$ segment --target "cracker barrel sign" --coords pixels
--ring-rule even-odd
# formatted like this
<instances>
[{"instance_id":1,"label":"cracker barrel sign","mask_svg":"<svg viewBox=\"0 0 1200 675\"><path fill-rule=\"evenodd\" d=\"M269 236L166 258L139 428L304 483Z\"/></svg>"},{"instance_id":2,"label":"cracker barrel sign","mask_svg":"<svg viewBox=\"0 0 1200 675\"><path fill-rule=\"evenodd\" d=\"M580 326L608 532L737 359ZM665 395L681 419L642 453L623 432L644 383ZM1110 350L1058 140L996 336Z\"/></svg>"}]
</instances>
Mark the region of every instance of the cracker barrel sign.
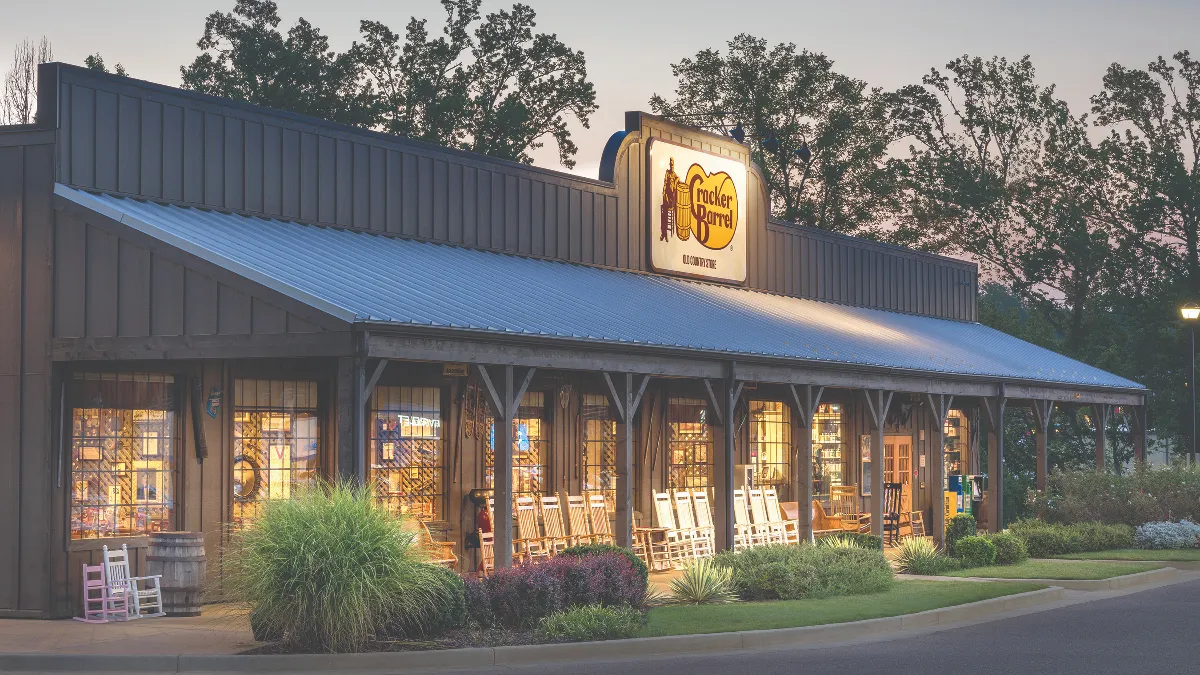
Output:
<instances>
[{"instance_id":1,"label":"cracker barrel sign","mask_svg":"<svg viewBox=\"0 0 1200 675\"><path fill-rule=\"evenodd\" d=\"M746 230L744 213L747 181L746 167L741 161L679 145L655 138L650 141L649 150L651 265L658 271L739 283L746 280Z\"/></svg>"}]
</instances>

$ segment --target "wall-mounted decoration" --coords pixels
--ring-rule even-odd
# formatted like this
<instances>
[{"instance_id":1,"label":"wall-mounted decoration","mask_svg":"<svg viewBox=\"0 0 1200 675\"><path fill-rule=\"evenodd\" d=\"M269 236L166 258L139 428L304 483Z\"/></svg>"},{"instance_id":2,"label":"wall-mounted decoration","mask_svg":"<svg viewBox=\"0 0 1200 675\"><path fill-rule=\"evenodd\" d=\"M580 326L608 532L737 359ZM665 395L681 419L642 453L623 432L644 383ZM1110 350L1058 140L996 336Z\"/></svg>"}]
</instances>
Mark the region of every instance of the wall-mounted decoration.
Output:
<instances>
[{"instance_id":1,"label":"wall-mounted decoration","mask_svg":"<svg viewBox=\"0 0 1200 675\"><path fill-rule=\"evenodd\" d=\"M462 363L444 363L442 369L442 375L449 377L465 377L469 375L468 364Z\"/></svg>"},{"instance_id":2,"label":"wall-mounted decoration","mask_svg":"<svg viewBox=\"0 0 1200 675\"><path fill-rule=\"evenodd\" d=\"M210 418L216 419L219 415L223 393L219 387L214 386L210 390L207 398L206 407L206 412Z\"/></svg>"}]
</instances>

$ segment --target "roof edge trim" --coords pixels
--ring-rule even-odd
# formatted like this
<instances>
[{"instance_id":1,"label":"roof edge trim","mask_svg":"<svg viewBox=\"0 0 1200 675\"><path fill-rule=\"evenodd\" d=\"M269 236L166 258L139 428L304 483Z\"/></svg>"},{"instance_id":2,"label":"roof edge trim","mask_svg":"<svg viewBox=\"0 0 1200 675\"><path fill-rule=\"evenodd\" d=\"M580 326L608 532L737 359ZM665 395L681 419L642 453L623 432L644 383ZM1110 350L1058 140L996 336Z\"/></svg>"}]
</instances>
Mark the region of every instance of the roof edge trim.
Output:
<instances>
[{"instance_id":1,"label":"roof edge trim","mask_svg":"<svg viewBox=\"0 0 1200 675\"><path fill-rule=\"evenodd\" d=\"M158 227L108 205L88 193L55 182L54 192L55 196L119 223L256 283L347 323L355 323L361 319L354 312L296 288L258 271L168 232Z\"/></svg>"}]
</instances>

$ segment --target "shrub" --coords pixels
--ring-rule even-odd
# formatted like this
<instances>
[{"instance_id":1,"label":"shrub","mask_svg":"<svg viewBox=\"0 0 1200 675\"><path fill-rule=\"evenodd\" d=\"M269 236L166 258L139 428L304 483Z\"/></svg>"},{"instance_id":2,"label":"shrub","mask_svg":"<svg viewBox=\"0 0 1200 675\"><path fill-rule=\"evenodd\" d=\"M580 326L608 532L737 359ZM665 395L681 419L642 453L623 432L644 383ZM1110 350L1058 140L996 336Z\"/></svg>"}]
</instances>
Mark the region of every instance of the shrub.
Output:
<instances>
[{"instance_id":1,"label":"shrub","mask_svg":"<svg viewBox=\"0 0 1200 675\"><path fill-rule=\"evenodd\" d=\"M558 556L537 566L559 577L562 583L564 607L589 605L641 607L644 601L647 587L641 575L623 554L605 552L582 556Z\"/></svg>"},{"instance_id":2,"label":"shrub","mask_svg":"<svg viewBox=\"0 0 1200 675\"><path fill-rule=\"evenodd\" d=\"M542 642L571 642L622 639L634 637L638 633L644 622L643 614L634 608L626 607L612 607L584 606L571 608L545 617L539 622L535 632L536 638Z\"/></svg>"},{"instance_id":3,"label":"shrub","mask_svg":"<svg viewBox=\"0 0 1200 675\"><path fill-rule=\"evenodd\" d=\"M381 508L367 491L347 484L329 484L294 492L290 500L267 501L260 516L249 526L233 533L225 559L226 589L232 598L249 603L256 634L280 639L288 648L299 651L342 652L357 651L384 633L428 634L452 621L460 591L440 569L425 562L402 518L397 518Z\"/></svg>"},{"instance_id":4,"label":"shrub","mask_svg":"<svg viewBox=\"0 0 1200 675\"><path fill-rule=\"evenodd\" d=\"M820 538L816 540L817 545L838 548L859 548L883 551L883 542L882 537L864 533L844 532L838 534Z\"/></svg>"},{"instance_id":5,"label":"shrub","mask_svg":"<svg viewBox=\"0 0 1200 675\"><path fill-rule=\"evenodd\" d=\"M495 623L495 617L492 611L487 586L484 579L470 578L465 580L465 594L467 617L469 621L481 627L492 627Z\"/></svg>"},{"instance_id":6,"label":"shrub","mask_svg":"<svg viewBox=\"0 0 1200 675\"><path fill-rule=\"evenodd\" d=\"M848 536L840 535L833 535L818 539L816 543L820 547L836 549L860 549L865 548L857 540Z\"/></svg>"},{"instance_id":7,"label":"shrub","mask_svg":"<svg viewBox=\"0 0 1200 675\"><path fill-rule=\"evenodd\" d=\"M672 580L670 584L672 600L679 604L716 604L732 602L738 598L734 589L731 570L714 564L712 560L700 559L684 570L682 575Z\"/></svg>"},{"instance_id":8,"label":"shrub","mask_svg":"<svg viewBox=\"0 0 1200 675\"><path fill-rule=\"evenodd\" d=\"M1134 529L1127 525L1105 525L1098 523L1080 523L1068 525L1047 523L1039 520L1023 520L1012 524L1008 530L1023 541L1030 557L1041 558L1070 553L1130 548L1134 545Z\"/></svg>"},{"instance_id":9,"label":"shrub","mask_svg":"<svg viewBox=\"0 0 1200 675\"><path fill-rule=\"evenodd\" d=\"M951 518L948 523L945 539L946 553L951 556L957 556L956 549L956 545L959 540L965 537L975 536L977 532L976 522L974 516L967 514L960 514Z\"/></svg>"},{"instance_id":10,"label":"shrub","mask_svg":"<svg viewBox=\"0 0 1200 675\"><path fill-rule=\"evenodd\" d=\"M962 563L963 567L981 567L994 564L996 560L997 548L987 537L979 536L969 536L961 538L956 544L956 556Z\"/></svg>"},{"instance_id":11,"label":"shrub","mask_svg":"<svg viewBox=\"0 0 1200 675\"><path fill-rule=\"evenodd\" d=\"M1135 535L1137 546L1144 549L1180 549L1193 548L1200 544L1200 525L1185 520L1178 523L1166 522L1152 522L1143 524L1137 527Z\"/></svg>"},{"instance_id":12,"label":"shrub","mask_svg":"<svg viewBox=\"0 0 1200 675\"><path fill-rule=\"evenodd\" d=\"M588 544L573 546L563 550L559 555L572 556L586 556L607 553L616 553L625 557L641 577L644 585L648 585L648 569L646 564L635 554L630 549L606 544Z\"/></svg>"},{"instance_id":13,"label":"shrub","mask_svg":"<svg viewBox=\"0 0 1200 675\"><path fill-rule=\"evenodd\" d=\"M1022 540L1015 535L1007 532L1002 532L988 536L989 541L996 547L995 564L1000 565L1010 565L1020 563L1028 560L1029 554Z\"/></svg>"},{"instance_id":14,"label":"shrub","mask_svg":"<svg viewBox=\"0 0 1200 675\"><path fill-rule=\"evenodd\" d=\"M1049 522L1064 524L1095 522L1135 526L1148 522L1182 519L1200 520L1200 467L1172 466L1137 471L1123 475L1100 474L1090 470L1053 472L1048 478L1047 489L1034 495L1033 506L1040 518Z\"/></svg>"},{"instance_id":15,"label":"shrub","mask_svg":"<svg viewBox=\"0 0 1200 675\"><path fill-rule=\"evenodd\" d=\"M739 552L724 552L714 558L714 564L732 570L734 584L740 597L750 600L815 598L878 592L889 588L893 579L892 569L881 551L864 549L858 546L803 545L797 546L770 546L756 547Z\"/></svg>"},{"instance_id":16,"label":"shrub","mask_svg":"<svg viewBox=\"0 0 1200 675\"><path fill-rule=\"evenodd\" d=\"M923 537L905 537L900 539L894 560L898 569L901 573L936 576L958 566L956 562L944 554L941 549L932 541Z\"/></svg>"},{"instance_id":17,"label":"shrub","mask_svg":"<svg viewBox=\"0 0 1200 675\"><path fill-rule=\"evenodd\" d=\"M441 600L428 615L424 624L409 625L403 622L391 627L391 633L402 635L440 635L452 629L463 626L467 621L466 588L463 578L454 571L442 566L433 566L435 573L433 581L434 587L440 587Z\"/></svg>"},{"instance_id":18,"label":"shrub","mask_svg":"<svg viewBox=\"0 0 1200 675\"><path fill-rule=\"evenodd\" d=\"M549 569L547 564L523 565L494 571L484 582L494 625L510 628L525 628L534 626L540 619L565 609L563 582L560 576Z\"/></svg>"}]
</instances>

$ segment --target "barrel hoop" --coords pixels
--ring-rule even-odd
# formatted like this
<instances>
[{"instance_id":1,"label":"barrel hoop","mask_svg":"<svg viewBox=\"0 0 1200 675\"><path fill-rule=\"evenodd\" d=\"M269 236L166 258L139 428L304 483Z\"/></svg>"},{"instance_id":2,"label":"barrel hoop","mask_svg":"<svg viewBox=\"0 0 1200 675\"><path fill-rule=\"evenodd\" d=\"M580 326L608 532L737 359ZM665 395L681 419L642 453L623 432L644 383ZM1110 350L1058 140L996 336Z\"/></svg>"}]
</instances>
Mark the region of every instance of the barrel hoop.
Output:
<instances>
[{"instance_id":1,"label":"barrel hoop","mask_svg":"<svg viewBox=\"0 0 1200 675\"><path fill-rule=\"evenodd\" d=\"M165 562L206 562L206 557L202 555L198 557L179 557L163 556L147 555L145 559L148 561Z\"/></svg>"}]
</instances>

